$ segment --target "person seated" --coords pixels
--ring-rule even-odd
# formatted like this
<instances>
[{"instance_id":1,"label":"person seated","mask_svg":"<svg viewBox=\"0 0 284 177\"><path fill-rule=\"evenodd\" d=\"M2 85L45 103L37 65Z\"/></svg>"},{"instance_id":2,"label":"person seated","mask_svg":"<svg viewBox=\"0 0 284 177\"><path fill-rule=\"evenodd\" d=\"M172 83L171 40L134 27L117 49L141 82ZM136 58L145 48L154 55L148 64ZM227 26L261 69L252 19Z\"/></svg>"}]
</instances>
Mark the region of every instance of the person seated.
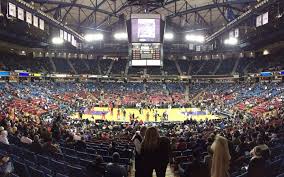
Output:
<instances>
[{"instance_id":1,"label":"person seated","mask_svg":"<svg viewBox=\"0 0 284 177\"><path fill-rule=\"evenodd\" d=\"M105 171L105 164L103 160L102 156L98 155L94 161L87 166L87 176L90 177L104 177Z\"/></svg>"},{"instance_id":2,"label":"person seated","mask_svg":"<svg viewBox=\"0 0 284 177\"><path fill-rule=\"evenodd\" d=\"M35 135L34 140L30 146L30 150L35 153L38 154L42 152L42 144L40 143L40 139L38 135Z\"/></svg>"},{"instance_id":3,"label":"person seated","mask_svg":"<svg viewBox=\"0 0 284 177\"><path fill-rule=\"evenodd\" d=\"M33 141L31 141L33 140L28 137L28 133L26 131L23 136L21 138L21 140L20 138L21 143L26 144L32 144Z\"/></svg>"},{"instance_id":4,"label":"person seated","mask_svg":"<svg viewBox=\"0 0 284 177\"><path fill-rule=\"evenodd\" d=\"M268 160L270 155L268 147L263 145L259 145L261 146L256 146L251 152L253 156L249 163L248 169L248 173L247 177L269 177L271 173L271 171L270 164Z\"/></svg>"},{"instance_id":5,"label":"person seated","mask_svg":"<svg viewBox=\"0 0 284 177\"><path fill-rule=\"evenodd\" d=\"M11 163L10 158L6 153L4 156L3 154L0 158L0 175L1 177L5 177L9 176L10 172L11 174L13 170L12 161Z\"/></svg>"},{"instance_id":6,"label":"person seated","mask_svg":"<svg viewBox=\"0 0 284 177\"><path fill-rule=\"evenodd\" d=\"M58 145L54 143L53 142L51 137L49 137L45 143L43 145L43 152L47 154L51 154L52 155L58 153L62 153L60 148L59 145Z\"/></svg>"},{"instance_id":7,"label":"person seated","mask_svg":"<svg viewBox=\"0 0 284 177\"><path fill-rule=\"evenodd\" d=\"M1 131L0 137L0 141L1 143L9 145L8 137L6 136L8 136L8 132L6 130L2 130L4 131Z\"/></svg>"},{"instance_id":8,"label":"person seated","mask_svg":"<svg viewBox=\"0 0 284 177\"><path fill-rule=\"evenodd\" d=\"M125 168L126 167L124 167L120 165L119 166L120 157L119 153L115 152L112 156L112 162L107 164L106 169L106 173L105 177L127 177L127 172Z\"/></svg>"},{"instance_id":9,"label":"person seated","mask_svg":"<svg viewBox=\"0 0 284 177\"><path fill-rule=\"evenodd\" d=\"M206 167L205 163L201 162L201 160L200 156L201 156L199 151L193 151L193 161L190 163L185 171L186 177L210 177L210 174L209 169L211 169Z\"/></svg>"},{"instance_id":10,"label":"person seated","mask_svg":"<svg viewBox=\"0 0 284 177\"><path fill-rule=\"evenodd\" d=\"M85 150L87 146L84 140L84 137L81 137L81 140L76 141L75 146L76 150L81 151L85 151Z\"/></svg>"}]
</instances>

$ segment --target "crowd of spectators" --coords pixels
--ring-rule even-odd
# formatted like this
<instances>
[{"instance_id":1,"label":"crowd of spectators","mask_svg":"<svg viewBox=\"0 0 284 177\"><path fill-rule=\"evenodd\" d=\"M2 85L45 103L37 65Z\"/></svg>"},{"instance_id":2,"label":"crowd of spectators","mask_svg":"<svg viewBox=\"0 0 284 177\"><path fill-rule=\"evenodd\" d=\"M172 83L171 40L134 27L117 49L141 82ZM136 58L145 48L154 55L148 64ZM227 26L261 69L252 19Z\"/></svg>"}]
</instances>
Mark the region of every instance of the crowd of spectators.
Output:
<instances>
[{"instance_id":1,"label":"crowd of spectators","mask_svg":"<svg viewBox=\"0 0 284 177\"><path fill-rule=\"evenodd\" d=\"M283 171L283 122L284 113L283 106L283 100L284 96L283 83L266 84L262 83L201 84L189 85L181 83L87 83L5 83L1 84L1 109L0 134L1 174L14 174L25 177L42 174L53 176L65 175L74 177L79 176L95 177L108 176L117 177L128 176L133 166L135 166L135 176L148 177L155 171L158 177L164 177L169 163L179 176L200 177L225 177L245 174L249 177L274 177ZM180 106L197 106L217 114L224 115L224 119L216 120L204 120L200 122L189 118L183 122L143 123L139 121L121 123L117 122L98 121L94 122L87 120L70 118L70 115L82 107L111 101L116 101L126 99L116 106L123 106L128 103L137 103L144 98L146 104L157 101L159 96L163 101L174 95L179 96ZM181 98L186 100L184 93L185 87L189 87L192 100L181 102ZM252 112L253 108L264 105L263 110L256 113ZM170 98L167 104L172 104L176 101ZM238 106L244 102L244 107ZM135 165L132 164L135 158ZM256 101L261 98L261 102ZM197 95L198 99L194 99Z\"/></svg>"}]
</instances>

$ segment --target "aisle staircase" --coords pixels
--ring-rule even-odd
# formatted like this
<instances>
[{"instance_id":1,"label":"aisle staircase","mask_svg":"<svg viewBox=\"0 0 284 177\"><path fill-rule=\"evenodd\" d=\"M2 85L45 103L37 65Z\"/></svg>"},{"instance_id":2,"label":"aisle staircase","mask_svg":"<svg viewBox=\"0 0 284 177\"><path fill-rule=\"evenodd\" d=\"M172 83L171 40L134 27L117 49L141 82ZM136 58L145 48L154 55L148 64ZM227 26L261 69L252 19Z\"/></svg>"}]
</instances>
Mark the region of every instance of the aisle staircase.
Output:
<instances>
[{"instance_id":1,"label":"aisle staircase","mask_svg":"<svg viewBox=\"0 0 284 177\"><path fill-rule=\"evenodd\" d=\"M76 70L73 65L68 58L66 59L69 66L75 74L78 74Z\"/></svg>"},{"instance_id":2,"label":"aisle staircase","mask_svg":"<svg viewBox=\"0 0 284 177\"><path fill-rule=\"evenodd\" d=\"M235 63L234 67L231 73L232 75L235 74L239 64L240 60L240 58L238 58Z\"/></svg>"},{"instance_id":3,"label":"aisle staircase","mask_svg":"<svg viewBox=\"0 0 284 177\"><path fill-rule=\"evenodd\" d=\"M178 63L176 60L174 60L176 67L179 73L179 75L182 75L182 72Z\"/></svg>"},{"instance_id":4,"label":"aisle staircase","mask_svg":"<svg viewBox=\"0 0 284 177\"><path fill-rule=\"evenodd\" d=\"M52 58L53 57L49 57L49 60L53 69L53 72L56 72L57 68L56 70L56 66Z\"/></svg>"},{"instance_id":5,"label":"aisle staircase","mask_svg":"<svg viewBox=\"0 0 284 177\"><path fill-rule=\"evenodd\" d=\"M112 60L110 65L107 71L106 75L109 75L111 71L115 61L113 60Z\"/></svg>"},{"instance_id":6,"label":"aisle staircase","mask_svg":"<svg viewBox=\"0 0 284 177\"><path fill-rule=\"evenodd\" d=\"M221 65L223 60L221 58L219 62L217 65L214 70L212 74L215 75L216 73L219 69Z\"/></svg>"}]
</instances>

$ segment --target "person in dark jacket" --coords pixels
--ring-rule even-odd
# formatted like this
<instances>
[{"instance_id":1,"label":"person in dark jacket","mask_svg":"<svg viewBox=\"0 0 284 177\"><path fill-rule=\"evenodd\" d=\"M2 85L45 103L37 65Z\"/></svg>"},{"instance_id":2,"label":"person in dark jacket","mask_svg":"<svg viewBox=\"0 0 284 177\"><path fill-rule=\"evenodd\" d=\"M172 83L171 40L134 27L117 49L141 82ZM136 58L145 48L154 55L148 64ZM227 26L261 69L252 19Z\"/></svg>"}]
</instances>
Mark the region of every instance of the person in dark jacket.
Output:
<instances>
[{"instance_id":1,"label":"person in dark jacket","mask_svg":"<svg viewBox=\"0 0 284 177\"><path fill-rule=\"evenodd\" d=\"M87 176L90 177L104 177L105 171L105 166L106 166L103 160L102 155L101 157L100 155L96 157L95 161L94 161L87 166Z\"/></svg>"},{"instance_id":2,"label":"person in dark jacket","mask_svg":"<svg viewBox=\"0 0 284 177\"><path fill-rule=\"evenodd\" d=\"M187 169L185 169L185 176L188 177L210 177L210 168L207 167L205 163L201 162L200 153L199 151L193 151L193 160L190 164L189 162Z\"/></svg>"},{"instance_id":3,"label":"person in dark jacket","mask_svg":"<svg viewBox=\"0 0 284 177\"><path fill-rule=\"evenodd\" d=\"M39 137L40 136L36 135L34 136L34 140L30 146L30 150L35 153L38 154L42 153L42 143L41 145Z\"/></svg>"},{"instance_id":4,"label":"person in dark jacket","mask_svg":"<svg viewBox=\"0 0 284 177\"><path fill-rule=\"evenodd\" d=\"M105 177L127 177L127 172L125 168L126 167L124 167L120 165L119 166L120 157L119 153L115 152L112 156L113 160L112 159L112 163L108 163L106 167L106 170Z\"/></svg>"},{"instance_id":5,"label":"person in dark jacket","mask_svg":"<svg viewBox=\"0 0 284 177\"><path fill-rule=\"evenodd\" d=\"M249 163L248 169L248 173L247 177L270 177L271 173L271 171L269 159L270 153L268 147L265 145L259 145L261 146L256 146L251 152L253 156Z\"/></svg>"},{"instance_id":6,"label":"person in dark jacket","mask_svg":"<svg viewBox=\"0 0 284 177\"><path fill-rule=\"evenodd\" d=\"M141 157L142 159L141 166L143 169L143 177L152 177L152 176L154 169L158 177L165 177L166 169L169 161L170 151L170 140L164 137L160 137L158 131L155 127L151 127L147 129L145 137L142 143L141 150Z\"/></svg>"}]
</instances>

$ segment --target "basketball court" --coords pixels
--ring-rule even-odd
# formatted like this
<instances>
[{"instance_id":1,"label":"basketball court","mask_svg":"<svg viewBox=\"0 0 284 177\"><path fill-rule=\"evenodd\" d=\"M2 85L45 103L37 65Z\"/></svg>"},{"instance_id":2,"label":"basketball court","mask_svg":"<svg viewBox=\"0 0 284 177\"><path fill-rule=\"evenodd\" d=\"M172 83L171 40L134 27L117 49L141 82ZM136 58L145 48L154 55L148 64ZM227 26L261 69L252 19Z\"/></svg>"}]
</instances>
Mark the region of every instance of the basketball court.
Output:
<instances>
[{"instance_id":1,"label":"basketball court","mask_svg":"<svg viewBox=\"0 0 284 177\"><path fill-rule=\"evenodd\" d=\"M126 114L125 118L124 116L121 108L118 116L118 109L116 108L113 109L113 115L111 112L108 107L95 107L90 110L87 109L87 108L83 110L84 114L82 115L83 119L87 119L87 118L92 121L96 120L97 119L105 119L109 121L125 121L129 122L130 120L130 115L134 114L135 118L140 121L140 120L147 121L155 121L155 113L157 116L156 115L157 119L158 122L162 120L163 120L163 114L166 112L168 116L168 121L183 121L187 119L187 118L191 118L196 120L199 121L208 119L209 120L216 119L220 119L220 117L213 115L206 111L202 111L198 108L183 108L161 109L156 109L154 110L144 109L141 115L139 112L139 109L131 108L125 108ZM72 116L75 118L79 118L79 113L76 114ZM149 114L149 120L147 120L147 114Z\"/></svg>"}]
</instances>

